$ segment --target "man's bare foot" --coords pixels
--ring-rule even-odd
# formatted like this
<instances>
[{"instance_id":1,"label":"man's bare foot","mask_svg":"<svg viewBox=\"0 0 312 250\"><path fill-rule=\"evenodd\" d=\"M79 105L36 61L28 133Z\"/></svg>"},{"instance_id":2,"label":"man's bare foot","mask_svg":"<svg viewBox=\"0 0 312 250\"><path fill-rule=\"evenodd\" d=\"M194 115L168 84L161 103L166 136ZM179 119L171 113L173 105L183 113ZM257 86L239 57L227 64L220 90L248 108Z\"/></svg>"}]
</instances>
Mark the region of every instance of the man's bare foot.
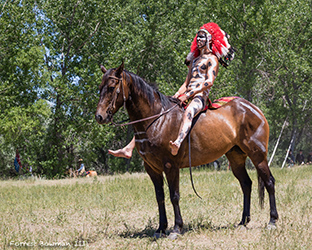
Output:
<instances>
[{"instance_id":1,"label":"man's bare foot","mask_svg":"<svg viewBox=\"0 0 312 250\"><path fill-rule=\"evenodd\" d=\"M179 148L180 147L173 142L171 141L170 140L169 145L171 150L171 154L175 156L176 155L177 155Z\"/></svg>"},{"instance_id":2,"label":"man's bare foot","mask_svg":"<svg viewBox=\"0 0 312 250\"><path fill-rule=\"evenodd\" d=\"M124 149L114 150L116 151L112 150L108 150L108 153L116 157L120 157L124 158L129 159L132 157L132 150L126 149L128 148L122 148Z\"/></svg>"}]
</instances>

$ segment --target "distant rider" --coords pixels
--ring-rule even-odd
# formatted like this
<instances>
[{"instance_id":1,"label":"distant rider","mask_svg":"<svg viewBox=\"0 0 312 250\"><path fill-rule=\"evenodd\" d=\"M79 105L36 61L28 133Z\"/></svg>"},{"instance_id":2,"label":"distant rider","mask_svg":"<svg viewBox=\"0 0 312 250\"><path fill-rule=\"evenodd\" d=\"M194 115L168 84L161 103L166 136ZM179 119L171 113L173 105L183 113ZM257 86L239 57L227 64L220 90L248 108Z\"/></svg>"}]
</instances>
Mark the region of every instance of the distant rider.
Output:
<instances>
[{"instance_id":1,"label":"distant rider","mask_svg":"<svg viewBox=\"0 0 312 250\"><path fill-rule=\"evenodd\" d=\"M83 161L83 159L79 159L79 161L78 161L80 165L80 167L77 171L78 175L83 175L85 172L85 167Z\"/></svg>"}]
</instances>

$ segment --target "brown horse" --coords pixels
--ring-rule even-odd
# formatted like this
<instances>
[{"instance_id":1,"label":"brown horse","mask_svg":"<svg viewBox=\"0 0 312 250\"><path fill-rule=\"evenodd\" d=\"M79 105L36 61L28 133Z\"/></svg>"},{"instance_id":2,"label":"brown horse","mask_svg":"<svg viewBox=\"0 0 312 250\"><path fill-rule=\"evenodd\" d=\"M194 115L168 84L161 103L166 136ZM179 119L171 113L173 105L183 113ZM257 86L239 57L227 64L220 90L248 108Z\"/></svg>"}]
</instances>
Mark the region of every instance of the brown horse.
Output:
<instances>
[{"instance_id":1,"label":"brown horse","mask_svg":"<svg viewBox=\"0 0 312 250\"><path fill-rule=\"evenodd\" d=\"M86 175L84 175L88 178L89 177L93 177L97 176L97 172L95 171L86 171Z\"/></svg>"},{"instance_id":2,"label":"brown horse","mask_svg":"<svg viewBox=\"0 0 312 250\"><path fill-rule=\"evenodd\" d=\"M78 176L83 177L93 177L97 176L97 172L95 171L85 171L81 173L78 173L77 169L75 172L75 176L74 177Z\"/></svg>"},{"instance_id":3,"label":"brown horse","mask_svg":"<svg viewBox=\"0 0 312 250\"><path fill-rule=\"evenodd\" d=\"M127 110L130 120L134 121L143 119L143 121L133 124L137 150L144 161L144 166L154 185L159 209L159 226L154 237L161 237L167 228L167 220L164 199L164 187L163 171L166 176L169 188L171 201L173 205L175 218L174 228L171 234L175 236L181 233L183 228L183 222L180 211L179 202L179 169L188 167L189 161L189 153L187 139L183 142L177 156L170 154L169 141L176 138L184 110L178 106L174 107L178 100L164 95L149 85L139 76L124 70L123 62L118 68L106 70L102 65L101 69L104 74L100 87L100 96L95 117L99 125L111 122L114 114L124 105ZM264 190L264 185L269 193L270 211L270 218L269 225L274 226L278 218L275 199L275 181L268 166L267 157L269 134L269 126L262 112L256 106L241 98L237 98L218 109L202 112L199 116L191 131L191 153L192 167L212 162L225 154L229 161L235 177L239 180L244 196L242 219L239 224L246 225L250 220L250 202L252 181L249 177L245 167L246 158L249 157L257 169L260 204L263 206ZM146 118L159 114L173 107L171 111L156 118L144 120Z\"/></svg>"}]
</instances>

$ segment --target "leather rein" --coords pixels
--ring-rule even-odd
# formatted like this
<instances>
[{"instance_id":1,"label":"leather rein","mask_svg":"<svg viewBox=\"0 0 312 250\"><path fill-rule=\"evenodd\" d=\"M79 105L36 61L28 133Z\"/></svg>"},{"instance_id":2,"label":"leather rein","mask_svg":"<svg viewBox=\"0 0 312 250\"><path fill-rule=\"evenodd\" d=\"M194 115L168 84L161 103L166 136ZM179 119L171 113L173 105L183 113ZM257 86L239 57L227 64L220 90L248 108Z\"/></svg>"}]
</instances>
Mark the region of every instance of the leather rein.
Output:
<instances>
[{"instance_id":1,"label":"leather rein","mask_svg":"<svg viewBox=\"0 0 312 250\"><path fill-rule=\"evenodd\" d=\"M125 126L138 123L152 119L156 119L150 123L146 129L146 132L150 127L157 119L163 115L168 113L178 106L178 104L175 104L170 108L155 115L126 123L114 123L112 120L111 124L115 126ZM192 166L191 161L191 142L190 131L188 135L189 159L189 166L190 176L192 187L196 195L201 199L202 199L197 192L194 185L193 180L191 166ZM121 86L123 94L123 105L126 110L126 103L127 99L125 95L124 86L124 72L121 78L120 78L113 76L108 76L118 81ZM110 106L106 112L112 114L112 110L115 109L115 104L117 99L120 92L120 86L118 86L116 90L116 94L110 105Z\"/></svg>"},{"instance_id":2,"label":"leather rein","mask_svg":"<svg viewBox=\"0 0 312 250\"><path fill-rule=\"evenodd\" d=\"M158 114L154 115L144 118L126 123L122 123L123 121L116 123L115 124L112 120L111 124L115 126L125 126L134 124L138 123L152 119L156 119L162 116L163 115L168 113L174 109L174 108L179 105L177 103L170 108L166 110L161 112ZM126 110L126 103L127 99L125 95L124 86L124 74L123 72L123 76L120 78L113 76L108 76L118 81L121 86L123 94L123 105ZM116 108L115 107L116 101L120 92L120 86L118 86L116 90L116 95L114 95L114 97L107 110L107 113L112 114L112 110ZM146 130L150 127L151 124L150 124Z\"/></svg>"}]
</instances>

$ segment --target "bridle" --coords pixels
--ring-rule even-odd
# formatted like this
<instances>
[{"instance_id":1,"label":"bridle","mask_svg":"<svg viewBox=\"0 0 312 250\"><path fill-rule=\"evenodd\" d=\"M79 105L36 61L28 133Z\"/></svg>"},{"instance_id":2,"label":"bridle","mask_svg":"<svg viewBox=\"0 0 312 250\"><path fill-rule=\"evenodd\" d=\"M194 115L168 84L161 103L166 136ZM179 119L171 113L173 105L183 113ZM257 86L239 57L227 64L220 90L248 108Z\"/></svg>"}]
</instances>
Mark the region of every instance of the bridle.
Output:
<instances>
[{"instance_id":1,"label":"bridle","mask_svg":"<svg viewBox=\"0 0 312 250\"><path fill-rule=\"evenodd\" d=\"M116 106L116 102L118 98L118 96L120 92L120 86L121 84L121 87L123 95L123 105L125 109L126 107L126 102L127 100L125 95L124 86L124 71L121 78L119 78L115 76L110 76L108 77L117 80L118 83L116 84L119 84L119 86L116 86L113 94L113 98L107 109L106 113L110 115L113 115L112 111L114 110Z\"/></svg>"},{"instance_id":2,"label":"bridle","mask_svg":"<svg viewBox=\"0 0 312 250\"><path fill-rule=\"evenodd\" d=\"M158 114L152 116L137 120L126 123L114 123L112 120L111 124L115 126L124 126L133 124L156 118L155 119L149 126L148 126L146 130L150 127L152 123L154 123L156 119L169 112L175 108L179 104L175 104L175 105L168 109ZM118 96L120 92L120 86L116 86L113 95L114 95L112 100L107 109L106 113L112 116L113 115L112 111L114 110L116 106L116 102L118 98ZM123 71L121 78L119 78L115 76L109 76L109 78L115 79L121 87L123 94L123 104L125 110L126 108L126 103L127 99L125 95L124 86L125 78L125 74Z\"/></svg>"},{"instance_id":3,"label":"bridle","mask_svg":"<svg viewBox=\"0 0 312 250\"><path fill-rule=\"evenodd\" d=\"M176 107L179 105L177 103L170 108L158 114L145 118L133 121L126 123L117 123L111 122L112 125L117 126L124 126L133 124L152 119L154 119L147 127L145 130L146 133L147 131L156 120L163 115L168 113ZM190 135L191 133L189 131L188 137L189 157L189 165L190 175L192 186L193 189L196 195L201 199L202 199L197 192L194 186L191 167L192 166L191 161L191 139ZM119 78L115 76L110 76L108 77L117 80L118 82L121 86L123 94L123 105L126 110L126 102L127 100L125 95L124 86L125 78L124 80L125 75L124 71L121 78ZM106 113L112 115L112 110L116 108L115 107L116 101L120 92L120 86L116 87L115 88L114 95L115 93L116 91L116 96L115 94L112 101L111 101L110 105L107 109Z\"/></svg>"}]
</instances>

